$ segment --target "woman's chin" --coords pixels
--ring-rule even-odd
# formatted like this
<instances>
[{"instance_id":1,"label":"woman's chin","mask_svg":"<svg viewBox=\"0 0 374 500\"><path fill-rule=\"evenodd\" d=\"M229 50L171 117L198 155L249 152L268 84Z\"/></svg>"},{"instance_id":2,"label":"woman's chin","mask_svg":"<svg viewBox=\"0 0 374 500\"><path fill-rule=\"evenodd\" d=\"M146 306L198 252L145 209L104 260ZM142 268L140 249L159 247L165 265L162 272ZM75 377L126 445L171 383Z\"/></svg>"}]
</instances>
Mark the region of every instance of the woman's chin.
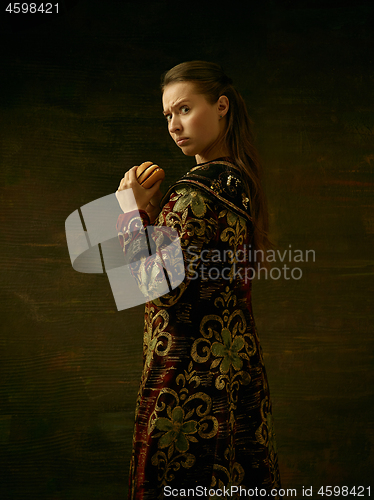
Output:
<instances>
[{"instance_id":1,"label":"woman's chin","mask_svg":"<svg viewBox=\"0 0 374 500\"><path fill-rule=\"evenodd\" d=\"M196 153L191 151L191 150L187 148L183 148L183 146L181 149L184 155L189 156L196 156Z\"/></svg>"}]
</instances>

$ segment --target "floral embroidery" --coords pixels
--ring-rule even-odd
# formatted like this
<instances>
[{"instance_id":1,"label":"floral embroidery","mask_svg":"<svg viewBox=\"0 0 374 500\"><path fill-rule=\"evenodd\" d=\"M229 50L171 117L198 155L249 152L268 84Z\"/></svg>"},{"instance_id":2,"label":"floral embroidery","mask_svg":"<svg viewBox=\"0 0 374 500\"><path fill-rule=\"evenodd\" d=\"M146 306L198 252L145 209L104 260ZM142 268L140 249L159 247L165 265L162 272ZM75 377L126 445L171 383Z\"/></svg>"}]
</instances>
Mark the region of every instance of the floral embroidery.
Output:
<instances>
[{"instance_id":1,"label":"floral embroidery","mask_svg":"<svg viewBox=\"0 0 374 500\"><path fill-rule=\"evenodd\" d=\"M178 375L177 382L181 386L179 393L166 387L161 390L157 399L154 411L150 417L148 431L154 439L158 438L158 450L152 457L151 463L158 468L158 474L163 486L175 478L171 471L178 471L180 467L189 468L195 464L196 456L192 453L187 453L191 443L199 443L199 439L191 435L197 433L200 439L212 439L218 432L218 421L212 414L212 399L203 392L196 392L189 395L189 389L198 386L200 382L190 363L187 371ZM166 410L169 419L158 415ZM154 429L160 430L160 433L153 434ZM163 498L160 493L159 499ZM161 450L167 448L166 452ZM195 419L192 418L195 414Z\"/></svg>"},{"instance_id":2,"label":"floral embroidery","mask_svg":"<svg viewBox=\"0 0 374 500\"><path fill-rule=\"evenodd\" d=\"M222 241L228 241L233 251L233 257L230 263L237 262L236 258L238 253L237 250L239 246L243 245L244 241L247 237L247 229L245 221L243 218L238 216L232 212L227 210L220 212L219 217L226 216L228 226L222 231L221 236Z\"/></svg>"},{"instance_id":3,"label":"floral embroidery","mask_svg":"<svg viewBox=\"0 0 374 500\"><path fill-rule=\"evenodd\" d=\"M145 365L149 368L154 354L161 356L166 356L170 350L172 338L170 334L167 330L167 326L169 321L169 316L166 310L162 310L154 314L155 310L152 307L148 312L148 322L145 326L144 336L143 351L145 358Z\"/></svg>"},{"instance_id":4,"label":"floral embroidery","mask_svg":"<svg viewBox=\"0 0 374 500\"><path fill-rule=\"evenodd\" d=\"M179 405L173 409L171 419L163 417L158 418L155 425L157 429L166 432L160 439L158 445L161 449L169 446L174 442L176 449L180 452L186 452L189 448L189 444L188 439L197 441L195 438L191 439L189 435L197 432L197 422L193 420L183 422L184 418L184 410Z\"/></svg>"},{"instance_id":5,"label":"floral embroidery","mask_svg":"<svg viewBox=\"0 0 374 500\"><path fill-rule=\"evenodd\" d=\"M202 195L201 191L183 187L183 188L176 189L177 193L181 193L182 195L177 201L173 209L177 212L183 212L187 207L191 207L191 209L194 215L201 218L205 215L207 208L206 201L206 197Z\"/></svg>"},{"instance_id":6,"label":"floral embroidery","mask_svg":"<svg viewBox=\"0 0 374 500\"><path fill-rule=\"evenodd\" d=\"M216 342L212 345L212 354L217 357L223 357L222 362L220 367L221 373L228 373L231 364L235 370L240 370L243 365L243 361L238 353L244 346L244 341L243 337L236 337L232 342L231 334L228 329L224 328L221 333L224 344ZM212 369L213 367L216 362L212 363Z\"/></svg>"}]
</instances>

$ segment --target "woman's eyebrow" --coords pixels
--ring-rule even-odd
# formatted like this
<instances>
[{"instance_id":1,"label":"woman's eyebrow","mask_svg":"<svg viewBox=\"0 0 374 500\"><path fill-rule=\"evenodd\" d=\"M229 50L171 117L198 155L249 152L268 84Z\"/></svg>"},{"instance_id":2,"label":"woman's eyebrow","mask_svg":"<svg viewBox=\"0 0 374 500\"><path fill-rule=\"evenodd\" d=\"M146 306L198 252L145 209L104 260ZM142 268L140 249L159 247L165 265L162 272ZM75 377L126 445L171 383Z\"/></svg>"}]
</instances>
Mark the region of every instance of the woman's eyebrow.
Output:
<instances>
[{"instance_id":1,"label":"woman's eyebrow","mask_svg":"<svg viewBox=\"0 0 374 500\"><path fill-rule=\"evenodd\" d=\"M182 102L186 103L190 101L186 98L181 98L172 105L171 108L172 109L176 107L182 103ZM164 116L165 115L168 114L168 111L163 111Z\"/></svg>"}]
</instances>

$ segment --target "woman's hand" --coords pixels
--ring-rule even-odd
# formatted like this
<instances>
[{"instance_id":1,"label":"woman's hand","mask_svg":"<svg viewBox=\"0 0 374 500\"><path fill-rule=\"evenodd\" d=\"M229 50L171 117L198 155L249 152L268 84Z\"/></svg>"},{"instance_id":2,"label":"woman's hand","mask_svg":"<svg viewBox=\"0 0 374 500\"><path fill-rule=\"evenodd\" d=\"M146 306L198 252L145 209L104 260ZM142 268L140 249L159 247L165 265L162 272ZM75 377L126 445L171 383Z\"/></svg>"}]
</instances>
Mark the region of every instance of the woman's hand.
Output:
<instances>
[{"instance_id":1,"label":"woman's hand","mask_svg":"<svg viewBox=\"0 0 374 500\"><path fill-rule=\"evenodd\" d=\"M155 185L148 189L141 186L137 180L136 173L138 166L134 166L125 173L125 175L121 181L118 189L116 193L116 196L121 208L125 213L136 209L129 198L125 196L125 193L120 193L131 187L136 203L138 210L145 210L149 215L152 223L157 216L160 210L159 205L162 195L161 191L159 190L162 180L155 183Z\"/></svg>"}]
</instances>

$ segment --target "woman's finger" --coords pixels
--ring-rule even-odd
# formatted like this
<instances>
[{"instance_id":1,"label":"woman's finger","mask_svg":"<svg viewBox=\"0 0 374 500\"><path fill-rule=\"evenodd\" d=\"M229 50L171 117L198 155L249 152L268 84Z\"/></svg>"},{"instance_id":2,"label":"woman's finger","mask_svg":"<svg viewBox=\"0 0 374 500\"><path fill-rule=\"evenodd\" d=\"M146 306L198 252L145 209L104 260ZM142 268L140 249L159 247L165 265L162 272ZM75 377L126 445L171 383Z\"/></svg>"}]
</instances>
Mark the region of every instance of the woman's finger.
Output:
<instances>
[{"instance_id":1,"label":"woman's finger","mask_svg":"<svg viewBox=\"0 0 374 500\"><path fill-rule=\"evenodd\" d=\"M136 173L138 166L134 166L127 172L126 173L128 176L128 181L131 183L136 183L138 184Z\"/></svg>"},{"instance_id":2,"label":"woman's finger","mask_svg":"<svg viewBox=\"0 0 374 500\"><path fill-rule=\"evenodd\" d=\"M148 189L149 195L150 193L151 198L153 198L159 189L161 184L163 180L162 179L158 181L157 181L152 187Z\"/></svg>"},{"instance_id":3,"label":"woman's finger","mask_svg":"<svg viewBox=\"0 0 374 500\"><path fill-rule=\"evenodd\" d=\"M122 190L126 189L125 184L126 186L126 182L124 178L122 178L120 182L120 184L118 190Z\"/></svg>"},{"instance_id":4,"label":"woman's finger","mask_svg":"<svg viewBox=\"0 0 374 500\"><path fill-rule=\"evenodd\" d=\"M130 169L131 170L126 171L123 178L121 179L120 184L118 190L122 190L127 189L131 187L129 180L129 171L137 168L137 166L135 166Z\"/></svg>"}]
</instances>

